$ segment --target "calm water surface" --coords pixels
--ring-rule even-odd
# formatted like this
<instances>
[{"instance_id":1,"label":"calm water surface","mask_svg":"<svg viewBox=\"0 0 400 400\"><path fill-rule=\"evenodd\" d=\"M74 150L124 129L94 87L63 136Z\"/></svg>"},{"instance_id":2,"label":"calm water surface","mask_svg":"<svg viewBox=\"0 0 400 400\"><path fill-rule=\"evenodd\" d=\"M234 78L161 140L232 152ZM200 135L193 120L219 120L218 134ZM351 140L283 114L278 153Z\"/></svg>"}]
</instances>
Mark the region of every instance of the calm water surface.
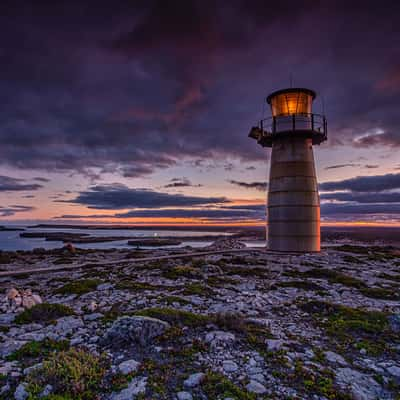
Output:
<instances>
[{"instance_id":1,"label":"calm water surface","mask_svg":"<svg viewBox=\"0 0 400 400\"><path fill-rule=\"evenodd\" d=\"M42 228L26 228L24 232L57 232L80 233L87 234L98 237L121 236L128 237L125 240L101 243L76 244L76 247L88 249L135 248L127 244L127 239L153 236L154 237L162 237L171 236L179 238L181 236L193 236L193 240L184 242L178 246L163 246L163 248L188 246L197 247L203 247L211 244L211 242L201 241L196 241L195 237L208 235L213 236L218 236L224 234L220 232L192 231L156 230L149 230L115 229L74 229ZM47 241L43 238L22 238L19 236L22 231L0 231L0 250L6 250L10 251L21 250L31 250L35 248L43 248L48 249L59 248L65 245L60 241Z\"/></svg>"}]
</instances>

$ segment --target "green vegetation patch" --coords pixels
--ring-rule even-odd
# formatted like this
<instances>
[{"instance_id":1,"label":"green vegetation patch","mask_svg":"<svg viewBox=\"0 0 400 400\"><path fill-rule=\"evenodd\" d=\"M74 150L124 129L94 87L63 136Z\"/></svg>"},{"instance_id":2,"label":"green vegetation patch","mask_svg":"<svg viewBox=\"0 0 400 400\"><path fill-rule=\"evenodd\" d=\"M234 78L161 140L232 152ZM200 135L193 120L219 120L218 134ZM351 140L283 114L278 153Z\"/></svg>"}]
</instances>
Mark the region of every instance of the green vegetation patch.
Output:
<instances>
[{"instance_id":1,"label":"green vegetation patch","mask_svg":"<svg viewBox=\"0 0 400 400\"><path fill-rule=\"evenodd\" d=\"M297 272L302 276L310 278L321 279L325 279L332 284L337 283L344 285L344 286L358 288L358 289L366 287L366 284L362 281L358 279L330 269L319 268L315 268L304 272Z\"/></svg>"},{"instance_id":2,"label":"green vegetation patch","mask_svg":"<svg viewBox=\"0 0 400 400\"><path fill-rule=\"evenodd\" d=\"M336 340L343 350L351 348L365 348L371 355L381 353L386 351L391 353L391 344L400 342L397 334L391 330L388 317L390 316L384 312L376 311L370 311L319 301L310 301L301 305L301 309L313 315L315 322L323 328L330 337Z\"/></svg>"},{"instance_id":3,"label":"green vegetation patch","mask_svg":"<svg viewBox=\"0 0 400 400\"><path fill-rule=\"evenodd\" d=\"M201 389L209 399L215 399L232 398L238 400L254 400L257 398L256 394L250 393L246 390L241 388L233 383L223 375L221 374L209 371L206 375L205 379L202 384Z\"/></svg>"},{"instance_id":4,"label":"green vegetation patch","mask_svg":"<svg viewBox=\"0 0 400 400\"><path fill-rule=\"evenodd\" d=\"M207 285L217 288L221 288L228 284L233 285L240 283L240 281L224 276L210 276L212 277L208 277L206 281Z\"/></svg>"},{"instance_id":5,"label":"green vegetation patch","mask_svg":"<svg viewBox=\"0 0 400 400\"><path fill-rule=\"evenodd\" d=\"M47 384L53 385L54 395L62 396L76 400L92 400L98 398L99 388L101 388L109 363L104 356L96 356L86 351L72 348L70 350L53 353L42 363L42 367L34 370L28 377L28 391L35 399Z\"/></svg>"},{"instance_id":6,"label":"green vegetation patch","mask_svg":"<svg viewBox=\"0 0 400 400\"><path fill-rule=\"evenodd\" d=\"M391 300L395 301L400 299L400 294L398 290L389 289L374 287L367 287L369 288L364 288L360 289L360 291L364 296L377 299Z\"/></svg>"},{"instance_id":7,"label":"green vegetation patch","mask_svg":"<svg viewBox=\"0 0 400 400\"><path fill-rule=\"evenodd\" d=\"M195 295L207 297L208 296L212 296L215 294L213 289L205 285L195 283L187 285L186 285L183 291L182 292L183 295L192 296L190 295Z\"/></svg>"},{"instance_id":8,"label":"green vegetation patch","mask_svg":"<svg viewBox=\"0 0 400 400\"><path fill-rule=\"evenodd\" d=\"M174 303L179 303L180 305L184 305L191 304L191 302L181 297L177 296L166 296L161 298L161 301L163 301L169 305L171 305Z\"/></svg>"},{"instance_id":9,"label":"green vegetation patch","mask_svg":"<svg viewBox=\"0 0 400 400\"><path fill-rule=\"evenodd\" d=\"M306 312L326 318L326 322L321 322L327 329L330 334L336 335L342 333L369 334L376 335L380 335L386 332L389 329L388 314L378 311L370 311L319 301L311 301L300 306Z\"/></svg>"},{"instance_id":10,"label":"green vegetation patch","mask_svg":"<svg viewBox=\"0 0 400 400\"><path fill-rule=\"evenodd\" d=\"M119 290L128 290L134 292L148 290L158 290L161 288L166 288L163 286L158 286L145 282L139 282L131 280L126 279L118 282L115 287Z\"/></svg>"},{"instance_id":11,"label":"green vegetation patch","mask_svg":"<svg viewBox=\"0 0 400 400\"><path fill-rule=\"evenodd\" d=\"M96 290L97 286L103 282L98 279L83 279L81 280L74 281L66 284L56 290L55 293L64 295L69 294L75 294L80 295Z\"/></svg>"},{"instance_id":12,"label":"green vegetation patch","mask_svg":"<svg viewBox=\"0 0 400 400\"><path fill-rule=\"evenodd\" d=\"M334 386L334 373L326 369L316 372L304 367L302 361L296 360L294 372L288 375L291 383L295 382L307 391L307 393L312 393L321 395L331 400L350 400L353 398L351 395L337 391Z\"/></svg>"},{"instance_id":13,"label":"green vegetation patch","mask_svg":"<svg viewBox=\"0 0 400 400\"><path fill-rule=\"evenodd\" d=\"M396 248L392 246L367 246L347 245L344 245L335 247L336 250L344 252L348 252L362 255L366 255L368 260L373 261L384 261L398 258L400 256L396 252Z\"/></svg>"},{"instance_id":14,"label":"green vegetation patch","mask_svg":"<svg viewBox=\"0 0 400 400\"><path fill-rule=\"evenodd\" d=\"M154 308L144 309L139 311L134 314L138 315L145 316L156 318L170 323L174 325L183 325L191 327L200 327L212 322L212 318L209 316L200 314L196 314L188 311L179 310L167 307L165 308L158 307Z\"/></svg>"},{"instance_id":15,"label":"green vegetation patch","mask_svg":"<svg viewBox=\"0 0 400 400\"><path fill-rule=\"evenodd\" d=\"M202 272L197 268L190 266L176 266L171 269L163 271L162 276L168 279L175 280L184 277L184 278L193 279L199 279L203 277Z\"/></svg>"},{"instance_id":16,"label":"green vegetation patch","mask_svg":"<svg viewBox=\"0 0 400 400\"><path fill-rule=\"evenodd\" d=\"M265 352L265 344L267 339L271 339L274 337L266 326L247 321L241 314L235 313L218 313L213 316L213 323L223 330L231 331L240 334L251 348L260 352Z\"/></svg>"},{"instance_id":17,"label":"green vegetation patch","mask_svg":"<svg viewBox=\"0 0 400 400\"><path fill-rule=\"evenodd\" d=\"M69 341L65 340L57 341L47 338L42 341L32 341L25 344L19 349L15 351L7 357L7 360L12 361L16 360L19 361L23 361L27 359L37 358L46 356L55 351L63 351L69 349Z\"/></svg>"},{"instance_id":18,"label":"green vegetation patch","mask_svg":"<svg viewBox=\"0 0 400 400\"><path fill-rule=\"evenodd\" d=\"M67 306L60 304L41 303L43 304L38 304L29 309L24 310L23 312L16 316L15 321L18 324L26 324L35 322L39 323L43 323L50 322L62 317L74 315L75 313L73 309Z\"/></svg>"}]
</instances>

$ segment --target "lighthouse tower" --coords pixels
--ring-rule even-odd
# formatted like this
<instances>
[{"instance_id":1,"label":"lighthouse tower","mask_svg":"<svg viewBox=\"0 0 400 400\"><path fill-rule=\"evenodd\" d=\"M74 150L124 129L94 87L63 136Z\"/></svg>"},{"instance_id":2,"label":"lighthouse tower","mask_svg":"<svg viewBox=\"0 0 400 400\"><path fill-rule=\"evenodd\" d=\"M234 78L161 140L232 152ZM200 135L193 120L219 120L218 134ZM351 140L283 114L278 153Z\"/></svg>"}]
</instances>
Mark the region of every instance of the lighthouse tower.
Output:
<instances>
[{"instance_id":1,"label":"lighthouse tower","mask_svg":"<svg viewBox=\"0 0 400 400\"><path fill-rule=\"evenodd\" d=\"M267 237L269 249L274 251L295 252L320 252L320 205L313 151L313 145L319 144L327 139L327 124L325 116L312 113L312 103L316 96L314 91L303 88L290 88L274 92L265 99L271 108L272 117L260 121L258 126L251 129L249 136L257 141L261 146L272 148L268 194Z\"/></svg>"}]
</instances>

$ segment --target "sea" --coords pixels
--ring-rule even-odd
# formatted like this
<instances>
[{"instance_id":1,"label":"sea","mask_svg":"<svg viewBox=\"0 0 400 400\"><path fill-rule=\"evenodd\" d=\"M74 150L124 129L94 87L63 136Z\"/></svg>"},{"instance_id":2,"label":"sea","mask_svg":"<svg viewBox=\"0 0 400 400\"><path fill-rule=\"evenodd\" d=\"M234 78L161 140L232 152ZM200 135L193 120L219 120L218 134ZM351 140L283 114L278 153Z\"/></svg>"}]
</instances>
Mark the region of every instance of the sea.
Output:
<instances>
[{"instance_id":1,"label":"sea","mask_svg":"<svg viewBox=\"0 0 400 400\"><path fill-rule=\"evenodd\" d=\"M210 245L213 241L196 240L196 237L207 236L211 236L232 235L229 232L184 230L147 229L143 230L135 229L113 229L67 228L37 228L25 226L13 226L13 228L21 228L25 230L21 231L0 231L0 250L5 251L32 250L36 248L53 249L63 247L64 243L61 241L48 241L44 238L30 238L20 237L20 233L25 232L55 232L76 233L89 234L90 236L101 237L119 236L126 237L126 240L98 243L77 243L75 247L86 249L114 249L135 248L127 244L128 239L147 237L161 238L164 237L173 237L175 238L193 236L193 240L184 240L180 245L170 246L162 246L162 248L177 248L187 246L198 248L204 247ZM266 243L254 243L248 242L247 246L262 246ZM140 246L141 248L146 249L146 246ZM153 249L158 247L147 247Z\"/></svg>"}]
</instances>

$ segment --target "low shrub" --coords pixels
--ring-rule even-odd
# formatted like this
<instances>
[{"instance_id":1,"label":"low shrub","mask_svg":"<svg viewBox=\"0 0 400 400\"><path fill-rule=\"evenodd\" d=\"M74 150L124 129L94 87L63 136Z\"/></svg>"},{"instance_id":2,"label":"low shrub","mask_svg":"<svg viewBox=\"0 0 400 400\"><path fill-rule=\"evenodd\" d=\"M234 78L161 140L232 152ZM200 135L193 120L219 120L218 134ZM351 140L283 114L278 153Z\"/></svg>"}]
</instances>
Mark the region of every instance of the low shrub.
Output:
<instances>
[{"instance_id":1,"label":"low shrub","mask_svg":"<svg viewBox=\"0 0 400 400\"><path fill-rule=\"evenodd\" d=\"M19 349L15 351L6 358L10 361L16 360L20 361L31 358L35 358L42 357L46 356L55 351L61 351L69 349L69 342L66 340L57 341L47 338L42 341L32 341L25 344Z\"/></svg>"},{"instance_id":2,"label":"low shrub","mask_svg":"<svg viewBox=\"0 0 400 400\"><path fill-rule=\"evenodd\" d=\"M96 290L97 286L103 282L98 279L82 279L84 280L79 280L72 282L67 283L61 287L56 290L55 293L60 294L75 294L80 295Z\"/></svg>"},{"instance_id":3,"label":"low shrub","mask_svg":"<svg viewBox=\"0 0 400 400\"><path fill-rule=\"evenodd\" d=\"M99 389L102 385L109 363L104 356L96 356L86 351L72 348L69 350L51 354L42 364L42 367L34 370L28 377L28 391L33 396L37 396L47 384L53 385L53 399L58 399L54 396L65 396L61 399L88 400L92 400L98 398Z\"/></svg>"},{"instance_id":4,"label":"low shrub","mask_svg":"<svg viewBox=\"0 0 400 400\"><path fill-rule=\"evenodd\" d=\"M53 321L61 317L74 315L75 313L73 309L67 306L60 304L41 303L43 304L38 304L29 309L25 310L15 317L15 323L20 324L24 324L36 322L39 323L43 323Z\"/></svg>"}]
</instances>

